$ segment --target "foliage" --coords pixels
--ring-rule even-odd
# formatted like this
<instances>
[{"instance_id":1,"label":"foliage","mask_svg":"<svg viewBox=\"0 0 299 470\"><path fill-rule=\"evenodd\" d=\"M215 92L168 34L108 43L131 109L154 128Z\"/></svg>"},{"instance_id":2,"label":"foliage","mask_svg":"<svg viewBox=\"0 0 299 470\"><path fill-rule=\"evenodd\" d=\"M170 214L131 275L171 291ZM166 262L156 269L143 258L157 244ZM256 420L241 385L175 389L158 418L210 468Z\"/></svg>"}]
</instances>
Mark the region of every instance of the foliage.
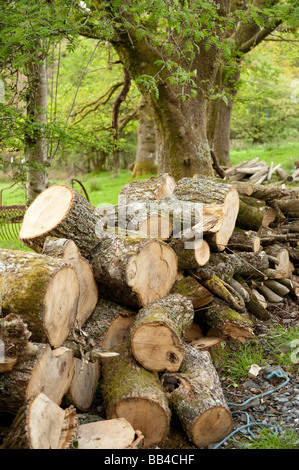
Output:
<instances>
[{"instance_id":1,"label":"foliage","mask_svg":"<svg viewBox=\"0 0 299 470\"><path fill-rule=\"evenodd\" d=\"M249 435L249 440L233 440L233 442L237 442L238 446L247 449L299 449L299 437L298 433L294 430L290 430L286 429L283 433L279 434L270 429L261 429L257 435L256 433L256 439Z\"/></svg>"}]
</instances>

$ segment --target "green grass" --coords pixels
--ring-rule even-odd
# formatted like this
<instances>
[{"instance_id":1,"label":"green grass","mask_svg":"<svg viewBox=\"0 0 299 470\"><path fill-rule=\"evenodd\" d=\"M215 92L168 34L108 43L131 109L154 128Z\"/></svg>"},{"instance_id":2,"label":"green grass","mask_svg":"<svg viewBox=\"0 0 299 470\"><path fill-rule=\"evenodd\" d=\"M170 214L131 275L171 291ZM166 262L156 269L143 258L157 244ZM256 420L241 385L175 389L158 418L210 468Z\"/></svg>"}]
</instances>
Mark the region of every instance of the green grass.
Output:
<instances>
[{"instance_id":1,"label":"green grass","mask_svg":"<svg viewBox=\"0 0 299 470\"><path fill-rule=\"evenodd\" d=\"M274 166L280 163L282 168L289 172L294 168L294 162L299 160L299 142L286 141L281 143L271 143L260 145L254 145L237 148L232 148L230 153L231 155L231 160L233 165L245 160L250 160L257 157L261 160L264 160L268 166L273 162Z\"/></svg>"},{"instance_id":2,"label":"green grass","mask_svg":"<svg viewBox=\"0 0 299 470\"><path fill-rule=\"evenodd\" d=\"M252 431L256 434L256 438L250 437L248 442L242 439L234 442L237 442L240 447L240 445L245 449L257 449L261 450L266 449L299 449L299 434L292 430L285 430L284 434L279 434L270 429L264 429L257 433L256 431Z\"/></svg>"}]
</instances>

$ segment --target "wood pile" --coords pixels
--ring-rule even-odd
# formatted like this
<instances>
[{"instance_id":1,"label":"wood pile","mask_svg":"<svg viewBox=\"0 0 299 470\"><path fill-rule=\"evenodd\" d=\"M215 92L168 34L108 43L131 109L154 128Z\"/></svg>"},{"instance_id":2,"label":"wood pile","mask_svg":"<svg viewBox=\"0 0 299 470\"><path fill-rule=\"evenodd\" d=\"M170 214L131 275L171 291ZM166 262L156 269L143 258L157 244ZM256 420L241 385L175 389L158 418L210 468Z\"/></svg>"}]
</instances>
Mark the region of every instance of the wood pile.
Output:
<instances>
[{"instance_id":1,"label":"wood pile","mask_svg":"<svg viewBox=\"0 0 299 470\"><path fill-rule=\"evenodd\" d=\"M294 169L294 171L290 173L287 172L282 168L280 163L276 165L272 162L268 166L265 161L259 159L259 156L253 159L248 161L244 161L231 167L220 167L220 172L222 169L221 177L226 180L235 181L246 181L253 184L266 184L274 180L278 183L291 183L299 181L299 168Z\"/></svg>"},{"instance_id":2,"label":"wood pile","mask_svg":"<svg viewBox=\"0 0 299 470\"><path fill-rule=\"evenodd\" d=\"M165 174L148 180L135 181L123 187L117 205L97 209L72 188L65 185L53 185L39 195L26 212L18 238L33 251L0 250L0 287L1 301L0 324L0 413L8 413L14 418L2 443L2 448L151 448L163 444L169 432L172 415L177 416L190 442L201 449L226 437L232 431L232 419L211 354L212 350L228 341L244 341L254 337L255 322L271 322L271 306L282 304L287 296L297 301L299 294L299 190L280 187L196 176L175 182L171 175ZM77 412L91 410L99 383L106 419L80 425Z\"/></svg>"}]
</instances>

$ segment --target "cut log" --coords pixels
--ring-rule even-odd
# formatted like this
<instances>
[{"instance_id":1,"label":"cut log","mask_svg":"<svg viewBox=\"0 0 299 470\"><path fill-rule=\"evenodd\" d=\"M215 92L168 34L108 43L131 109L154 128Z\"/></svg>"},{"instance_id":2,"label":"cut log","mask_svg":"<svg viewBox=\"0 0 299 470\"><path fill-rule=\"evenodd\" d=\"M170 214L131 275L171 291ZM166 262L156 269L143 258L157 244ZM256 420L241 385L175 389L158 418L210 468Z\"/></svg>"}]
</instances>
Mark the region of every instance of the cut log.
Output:
<instances>
[{"instance_id":1,"label":"cut log","mask_svg":"<svg viewBox=\"0 0 299 470\"><path fill-rule=\"evenodd\" d=\"M210 291L209 291L196 280L192 276L188 276L176 281L171 291L172 294L177 293L182 295L188 299L191 300L194 310L205 306L213 301L213 296Z\"/></svg>"},{"instance_id":2,"label":"cut log","mask_svg":"<svg viewBox=\"0 0 299 470\"><path fill-rule=\"evenodd\" d=\"M293 189L283 188L276 184L266 185L258 185L254 184L253 187L252 196L259 200L272 201L270 200L280 199L284 197L292 198L296 198L297 197L297 193Z\"/></svg>"},{"instance_id":3,"label":"cut log","mask_svg":"<svg viewBox=\"0 0 299 470\"><path fill-rule=\"evenodd\" d=\"M245 303L243 299L236 290L232 287L231 283L226 283L220 278L214 275L209 279L202 279L201 281L206 288L210 290L214 294L222 299L231 307L236 310L241 311L245 310Z\"/></svg>"},{"instance_id":4,"label":"cut log","mask_svg":"<svg viewBox=\"0 0 299 470\"><path fill-rule=\"evenodd\" d=\"M238 191L229 184L221 183L215 179L211 178L198 176L196 179L184 178L179 181L175 190L174 194L178 199L206 205L222 205L223 215L221 225L216 233L207 236L207 242L219 251L223 251L225 248L229 239L234 231L239 209L239 196Z\"/></svg>"},{"instance_id":5,"label":"cut log","mask_svg":"<svg viewBox=\"0 0 299 470\"><path fill-rule=\"evenodd\" d=\"M235 250L244 252L248 251L252 252L256 252L260 251L261 246L260 242L260 238L255 231L251 231L235 230L232 235L228 242L227 247L231 250Z\"/></svg>"},{"instance_id":6,"label":"cut log","mask_svg":"<svg viewBox=\"0 0 299 470\"><path fill-rule=\"evenodd\" d=\"M264 285L270 289L274 292L279 296L283 297L289 294L290 290L290 289L281 283L275 280L266 280L265 282L264 280Z\"/></svg>"},{"instance_id":7,"label":"cut log","mask_svg":"<svg viewBox=\"0 0 299 470\"><path fill-rule=\"evenodd\" d=\"M206 322L207 325L220 331L222 336L230 337L244 343L246 339L254 337L252 322L244 317L239 313L231 308L223 301L215 298L212 304L207 309L197 312L198 317Z\"/></svg>"},{"instance_id":8,"label":"cut log","mask_svg":"<svg viewBox=\"0 0 299 470\"><path fill-rule=\"evenodd\" d=\"M76 408L82 411L87 411L92 404L93 400L98 384L100 376L100 369L99 360L95 358L94 362L87 361L82 363L82 360L74 357L73 361L74 365L74 375L70 385L69 389L66 395L66 399L70 401Z\"/></svg>"},{"instance_id":9,"label":"cut log","mask_svg":"<svg viewBox=\"0 0 299 470\"><path fill-rule=\"evenodd\" d=\"M289 277L292 273L294 269L293 265L290 261L289 253L286 248L282 248L278 245L272 245L265 250L267 254L270 263L270 267L274 265L276 272L281 274L281 278Z\"/></svg>"},{"instance_id":10,"label":"cut log","mask_svg":"<svg viewBox=\"0 0 299 470\"><path fill-rule=\"evenodd\" d=\"M61 259L75 268L78 276L80 290L77 313L75 322L78 327L81 327L91 315L97 303L99 293L92 269L88 261L82 257L77 246L72 240L64 239L60 239L47 237L43 249L43 254Z\"/></svg>"},{"instance_id":11,"label":"cut log","mask_svg":"<svg viewBox=\"0 0 299 470\"><path fill-rule=\"evenodd\" d=\"M136 439L136 432L128 421L123 418L97 421L80 425L78 429L78 435L76 439L76 448L81 449L130 449L134 448L134 443Z\"/></svg>"},{"instance_id":12,"label":"cut log","mask_svg":"<svg viewBox=\"0 0 299 470\"><path fill-rule=\"evenodd\" d=\"M206 447L213 443L217 443L228 435L232 429L232 417L225 400L217 372L213 365L208 351L201 351L197 350L191 346L188 346L186 355L178 373L172 374L166 373L162 378L162 382L164 386L169 392L169 398L171 405L178 416L184 430L191 441L199 448Z\"/></svg>"},{"instance_id":13,"label":"cut log","mask_svg":"<svg viewBox=\"0 0 299 470\"><path fill-rule=\"evenodd\" d=\"M144 180L138 180L128 183L121 189L119 197L119 201L122 205L123 203L127 204L133 202L146 200L151 201L158 200L169 195L173 194L176 184L175 180L170 174L164 173L164 174Z\"/></svg>"},{"instance_id":14,"label":"cut log","mask_svg":"<svg viewBox=\"0 0 299 470\"><path fill-rule=\"evenodd\" d=\"M69 334L75 322L76 317L80 291L78 276L73 266L69 265L61 260L52 258L48 256L29 252L9 250L0 250L0 287L2 306L2 315L14 313L20 316L27 325L29 330L32 334L32 341L39 342L49 341L54 348L61 346Z\"/></svg>"},{"instance_id":15,"label":"cut log","mask_svg":"<svg viewBox=\"0 0 299 470\"><path fill-rule=\"evenodd\" d=\"M80 330L73 329L64 345L74 351L75 357L83 360L92 361L96 358L102 356L101 352L110 351L119 344L129 341L130 337L130 331L133 324L136 312L109 300L99 299L96 307L93 313L84 326Z\"/></svg>"},{"instance_id":16,"label":"cut log","mask_svg":"<svg viewBox=\"0 0 299 470\"><path fill-rule=\"evenodd\" d=\"M282 302L283 298L275 293L270 288L265 285L261 284L260 284L256 287L258 291L259 292L265 297L268 302L273 303L277 303Z\"/></svg>"},{"instance_id":17,"label":"cut log","mask_svg":"<svg viewBox=\"0 0 299 470\"><path fill-rule=\"evenodd\" d=\"M147 369L153 371L160 371L164 370L173 371L178 371L185 354L185 344L183 339L187 328L191 325L194 317L194 311L192 302L185 297L179 294L170 294L146 306L138 312L131 330L131 344L132 352L137 362Z\"/></svg>"},{"instance_id":18,"label":"cut log","mask_svg":"<svg viewBox=\"0 0 299 470\"><path fill-rule=\"evenodd\" d=\"M173 286L177 275L178 265L176 254L167 244L162 241L144 238L137 234L137 236L122 236L114 235L104 240L95 252L91 261L92 266L95 278L102 292L102 297L112 300L129 307L139 308L168 294Z\"/></svg>"},{"instance_id":19,"label":"cut log","mask_svg":"<svg viewBox=\"0 0 299 470\"><path fill-rule=\"evenodd\" d=\"M136 362L131 352L130 343L122 345L115 349L119 356L112 358L102 358L102 392L106 414L108 419L125 418L132 426L136 430L140 430L144 436L144 444L145 448L149 448L155 445L158 445L164 441L168 434L171 414L165 394L157 373L146 370Z\"/></svg>"},{"instance_id":20,"label":"cut log","mask_svg":"<svg viewBox=\"0 0 299 470\"><path fill-rule=\"evenodd\" d=\"M78 248L82 256L87 259L93 248L99 243L99 238L97 234L97 226L100 222L100 218L96 213L95 209L84 197L71 187L64 185L58 184L49 187L38 196L29 207L25 213L19 234L19 238L23 244L37 252L41 252L45 241L48 236L56 238L65 238L73 240Z\"/></svg>"},{"instance_id":21,"label":"cut log","mask_svg":"<svg viewBox=\"0 0 299 470\"><path fill-rule=\"evenodd\" d=\"M26 360L18 362L14 367L12 371L4 373L0 375L0 388L1 392L0 411L15 415L21 406L22 406L31 398L41 392L45 393L50 399L59 405L63 397L68 390L74 374L73 357L73 352L69 349L62 347L52 350L49 344L35 344L36 348L36 353Z\"/></svg>"},{"instance_id":22,"label":"cut log","mask_svg":"<svg viewBox=\"0 0 299 470\"><path fill-rule=\"evenodd\" d=\"M283 213L295 218L299 218L299 200L298 198L296 199L280 199L275 201L276 203Z\"/></svg>"},{"instance_id":23,"label":"cut log","mask_svg":"<svg viewBox=\"0 0 299 470\"><path fill-rule=\"evenodd\" d=\"M200 239L193 241L188 241L176 238L172 238L168 241L168 245L173 249L177 256L178 262L178 270L184 270L193 269L198 266L202 266L206 265L210 258L210 248L208 243L206 240Z\"/></svg>"},{"instance_id":24,"label":"cut log","mask_svg":"<svg viewBox=\"0 0 299 470\"><path fill-rule=\"evenodd\" d=\"M276 173L284 180L282 181L291 182L293 179L292 175L288 174L285 170L279 167L279 168L276 169Z\"/></svg>"},{"instance_id":25,"label":"cut log","mask_svg":"<svg viewBox=\"0 0 299 470\"><path fill-rule=\"evenodd\" d=\"M31 357L35 350L34 345L29 340L31 334L28 329L27 326L19 316L14 314L10 314L5 317L0 319L0 372L2 373L11 370L18 361Z\"/></svg>"},{"instance_id":26,"label":"cut log","mask_svg":"<svg viewBox=\"0 0 299 470\"><path fill-rule=\"evenodd\" d=\"M54 402L44 393L40 393L35 397L31 398L25 405L21 407L11 426L9 432L4 441L2 449L64 449L71 448L77 431L78 426L75 409L72 406L65 410L60 407Z\"/></svg>"},{"instance_id":27,"label":"cut log","mask_svg":"<svg viewBox=\"0 0 299 470\"><path fill-rule=\"evenodd\" d=\"M261 209L252 206L240 200L239 209L238 215L236 221L236 226L241 229L246 230L252 230L257 232L261 228L263 221L263 212Z\"/></svg>"}]
</instances>

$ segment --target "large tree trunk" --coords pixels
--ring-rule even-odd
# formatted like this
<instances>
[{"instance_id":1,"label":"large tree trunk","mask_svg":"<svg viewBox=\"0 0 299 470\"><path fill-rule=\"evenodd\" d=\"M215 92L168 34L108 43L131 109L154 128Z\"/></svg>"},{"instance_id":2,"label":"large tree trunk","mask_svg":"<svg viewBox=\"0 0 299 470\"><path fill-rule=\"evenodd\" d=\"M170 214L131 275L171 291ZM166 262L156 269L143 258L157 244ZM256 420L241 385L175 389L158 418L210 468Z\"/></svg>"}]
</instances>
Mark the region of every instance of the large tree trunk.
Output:
<instances>
[{"instance_id":1,"label":"large tree trunk","mask_svg":"<svg viewBox=\"0 0 299 470\"><path fill-rule=\"evenodd\" d=\"M132 177L136 177L143 174L157 173L157 156L155 123L152 115L152 111L146 100L142 96L139 108L139 118L137 138L137 148L134 167Z\"/></svg>"},{"instance_id":2,"label":"large tree trunk","mask_svg":"<svg viewBox=\"0 0 299 470\"><path fill-rule=\"evenodd\" d=\"M25 157L27 168L26 199L27 206L48 186L48 182L46 170L48 157L46 140L43 127L47 122L47 89L48 85L47 74L46 59L42 50L44 41L40 40L36 45L36 60L27 64L28 89L27 93L27 116L28 126L35 125L34 131L29 127L25 134Z\"/></svg>"}]
</instances>

